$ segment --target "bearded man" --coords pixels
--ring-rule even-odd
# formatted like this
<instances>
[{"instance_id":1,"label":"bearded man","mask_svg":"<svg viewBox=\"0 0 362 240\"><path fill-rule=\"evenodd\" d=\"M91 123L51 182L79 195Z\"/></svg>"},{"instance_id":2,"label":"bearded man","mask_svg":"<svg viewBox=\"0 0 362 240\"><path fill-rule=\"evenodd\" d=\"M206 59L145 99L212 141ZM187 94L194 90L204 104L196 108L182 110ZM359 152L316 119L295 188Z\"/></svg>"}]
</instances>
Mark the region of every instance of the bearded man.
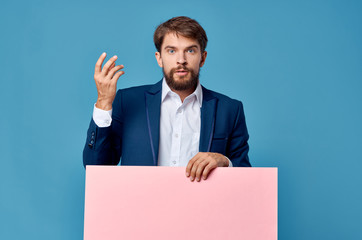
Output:
<instances>
[{"instance_id":1,"label":"bearded man","mask_svg":"<svg viewBox=\"0 0 362 240\"><path fill-rule=\"evenodd\" d=\"M206 180L211 171L217 167L251 167L248 156L248 135L242 103L226 96L207 89L200 85L199 78L200 68L204 65L207 56L206 47L208 39L204 30L197 21L186 17L175 17L159 25L154 34L154 41L157 51L155 55L158 64L163 70L163 79L153 85L147 85L117 90L117 80L124 74L123 65L116 65L117 55L111 58L102 66L107 54L102 54L96 63L94 76L98 93L98 98L94 107L93 116L87 134L87 138L83 153L83 165L115 165L150 166L186 166L185 174L192 181Z\"/></svg>"}]
</instances>

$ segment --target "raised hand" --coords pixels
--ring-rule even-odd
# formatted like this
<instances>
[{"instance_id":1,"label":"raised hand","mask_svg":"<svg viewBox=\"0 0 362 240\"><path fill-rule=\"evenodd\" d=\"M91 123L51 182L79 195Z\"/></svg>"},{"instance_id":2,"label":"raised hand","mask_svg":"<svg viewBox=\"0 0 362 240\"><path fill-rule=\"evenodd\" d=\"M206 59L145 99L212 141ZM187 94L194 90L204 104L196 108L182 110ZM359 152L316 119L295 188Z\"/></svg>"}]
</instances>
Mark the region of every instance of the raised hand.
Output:
<instances>
[{"instance_id":1,"label":"raised hand","mask_svg":"<svg viewBox=\"0 0 362 240\"><path fill-rule=\"evenodd\" d=\"M113 101L115 97L117 89L117 82L120 76L124 74L124 71L118 71L125 67L122 65L115 65L115 61L117 60L117 56L114 56L108 60L102 70L102 65L106 57L106 53L103 53L99 58L95 66L95 70L94 77L97 89L98 94L98 98L96 103L96 107L105 110L111 110Z\"/></svg>"}]
</instances>

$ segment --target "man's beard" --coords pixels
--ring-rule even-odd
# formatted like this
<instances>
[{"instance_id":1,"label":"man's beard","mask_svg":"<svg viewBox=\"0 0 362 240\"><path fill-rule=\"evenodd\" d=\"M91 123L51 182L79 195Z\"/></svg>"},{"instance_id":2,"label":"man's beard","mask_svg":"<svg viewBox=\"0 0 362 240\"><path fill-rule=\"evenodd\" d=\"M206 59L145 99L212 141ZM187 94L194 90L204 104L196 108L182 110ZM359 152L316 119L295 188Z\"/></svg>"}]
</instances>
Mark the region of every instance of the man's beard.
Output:
<instances>
[{"instance_id":1,"label":"man's beard","mask_svg":"<svg viewBox=\"0 0 362 240\"><path fill-rule=\"evenodd\" d=\"M181 91L192 89L195 90L197 86L199 80L199 76L200 68L199 70L197 74L196 74L194 70L185 67L179 66L181 67L171 69L171 70L168 75L164 70L163 68L163 73L167 84L172 90ZM186 81L185 80L187 76L177 76L179 77L179 81L175 81L174 77L173 77L176 71L178 71L179 70L185 70L189 72L190 74L190 79Z\"/></svg>"}]
</instances>

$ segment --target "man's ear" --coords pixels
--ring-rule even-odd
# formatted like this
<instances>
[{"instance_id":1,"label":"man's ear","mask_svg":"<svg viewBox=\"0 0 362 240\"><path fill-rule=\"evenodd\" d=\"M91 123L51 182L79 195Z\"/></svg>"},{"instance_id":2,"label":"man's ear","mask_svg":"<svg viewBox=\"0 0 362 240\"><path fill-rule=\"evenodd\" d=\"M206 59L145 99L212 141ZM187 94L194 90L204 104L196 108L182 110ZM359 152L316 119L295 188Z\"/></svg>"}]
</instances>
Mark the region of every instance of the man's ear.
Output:
<instances>
[{"instance_id":1,"label":"man's ear","mask_svg":"<svg viewBox=\"0 0 362 240\"><path fill-rule=\"evenodd\" d=\"M161 53L160 52L156 52L155 55L158 65L162 68L163 68L162 58L161 57Z\"/></svg>"},{"instance_id":2,"label":"man's ear","mask_svg":"<svg viewBox=\"0 0 362 240\"><path fill-rule=\"evenodd\" d=\"M201 59L200 66L201 68L204 64L207 56L207 51L204 51L202 54Z\"/></svg>"}]
</instances>

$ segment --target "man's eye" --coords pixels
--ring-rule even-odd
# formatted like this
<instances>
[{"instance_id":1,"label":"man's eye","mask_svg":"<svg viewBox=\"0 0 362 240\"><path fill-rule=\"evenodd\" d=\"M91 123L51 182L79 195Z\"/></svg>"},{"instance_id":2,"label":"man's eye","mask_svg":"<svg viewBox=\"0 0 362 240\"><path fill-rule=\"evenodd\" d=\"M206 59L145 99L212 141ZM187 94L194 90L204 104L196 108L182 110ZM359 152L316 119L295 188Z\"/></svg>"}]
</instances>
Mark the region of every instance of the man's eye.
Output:
<instances>
[{"instance_id":1,"label":"man's eye","mask_svg":"<svg viewBox=\"0 0 362 240\"><path fill-rule=\"evenodd\" d=\"M193 53L196 52L192 49L189 49L188 51L189 53Z\"/></svg>"},{"instance_id":2,"label":"man's eye","mask_svg":"<svg viewBox=\"0 0 362 240\"><path fill-rule=\"evenodd\" d=\"M170 49L168 52L172 54L175 53L175 50Z\"/></svg>"}]
</instances>

